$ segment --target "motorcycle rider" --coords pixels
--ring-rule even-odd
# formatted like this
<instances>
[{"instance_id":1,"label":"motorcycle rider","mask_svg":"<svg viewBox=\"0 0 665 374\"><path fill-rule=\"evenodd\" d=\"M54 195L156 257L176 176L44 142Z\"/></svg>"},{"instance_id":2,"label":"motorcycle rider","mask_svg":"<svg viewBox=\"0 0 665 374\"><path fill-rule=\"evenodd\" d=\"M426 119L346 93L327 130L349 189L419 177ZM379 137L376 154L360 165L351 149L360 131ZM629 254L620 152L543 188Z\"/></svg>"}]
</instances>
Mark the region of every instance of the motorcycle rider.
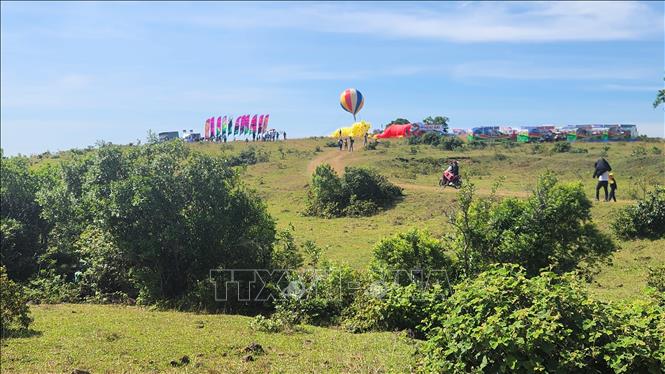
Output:
<instances>
[{"instance_id":1,"label":"motorcycle rider","mask_svg":"<svg viewBox=\"0 0 665 374\"><path fill-rule=\"evenodd\" d=\"M444 178L448 172L452 176L446 179L448 179L448 185L452 186L454 182L458 181L459 175L459 166L457 160L452 160L448 167L444 172Z\"/></svg>"}]
</instances>

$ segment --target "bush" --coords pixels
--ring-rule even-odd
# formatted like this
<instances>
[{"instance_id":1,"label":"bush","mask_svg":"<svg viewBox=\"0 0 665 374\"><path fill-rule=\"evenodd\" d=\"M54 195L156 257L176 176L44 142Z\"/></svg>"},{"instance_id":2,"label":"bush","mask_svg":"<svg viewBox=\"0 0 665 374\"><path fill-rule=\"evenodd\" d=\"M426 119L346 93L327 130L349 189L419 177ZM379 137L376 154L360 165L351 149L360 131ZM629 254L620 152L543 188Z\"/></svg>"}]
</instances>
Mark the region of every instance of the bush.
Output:
<instances>
[{"instance_id":1,"label":"bush","mask_svg":"<svg viewBox=\"0 0 665 374\"><path fill-rule=\"evenodd\" d=\"M303 263L303 258L299 251L298 246L296 245L293 233L295 229L291 224L288 229L277 232L277 239L273 248L272 255L272 269L298 269Z\"/></svg>"},{"instance_id":2,"label":"bush","mask_svg":"<svg viewBox=\"0 0 665 374\"><path fill-rule=\"evenodd\" d=\"M357 197L357 195L351 195L349 205L345 207L342 213L345 216L353 217L357 217L370 216L376 214L379 210L379 206L374 201L368 200L362 200Z\"/></svg>"},{"instance_id":3,"label":"bush","mask_svg":"<svg viewBox=\"0 0 665 374\"><path fill-rule=\"evenodd\" d=\"M317 166L312 176L312 181L309 187L307 205L304 213L308 215L324 217L335 217L340 215L348 203L350 197L346 196L346 192L342 185L342 181L332 167L328 163Z\"/></svg>"},{"instance_id":4,"label":"bush","mask_svg":"<svg viewBox=\"0 0 665 374\"><path fill-rule=\"evenodd\" d=\"M655 186L654 190L650 191L644 199L638 201L636 205L630 206L620 210L612 224L613 231L620 237L629 239L640 238L647 238L656 239L665 237L665 186Z\"/></svg>"},{"instance_id":5,"label":"bush","mask_svg":"<svg viewBox=\"0 0 665 374\"><path fill-rule=\"evenodd\" d=\"M581 154L583 153L584 154L588 153L588 149L584 148L571 148L569 151L570 153Z\"/></svg>"},{"instance_id":6,"label":"bush","mask_svg":"<svg viewBox=\"0 0 665 374\"><path fill-rule=\"evenodd\" d=\"M27 299L24 294L21 286L15 283L8 277L7 272L4 266L0 266L0 336L4 337L10 334L16 330L27 329L32 321L27 303Z\"/></svg>"},{"instance_id":7,"label":"bush","mask_svg":"<svg viewBox=\"0 0 665 374\"><path fill-rule=\"evenodd\" d=\"M565 141L563 142L556 142L553 146L552 150L556 153L565 153L570 151L572 147L570 143Z\"/></svg>"},{"instance_id":8,"label":"bush","mask_svg":"<svg viewBox=\"0 0 665 374\"><path fill-rule=\"evenodd\" d=\"M80 236L76 244L82 263L81 270L77 271L75 280L80 288L80 296L99 302L107 303L116 301L123 302L136 298L139 293L130 271L131 265L124 255L114 243L113 239L108 233L93 227L88 227Z\"/></svg>"},{"instance_id":9,"label":"bush","mask_svg":"<svg viewBox=\"0 0 665 374\"><path fill-rule=\"evenodd\" d=\"M503 373L527 372L658 372L663 369L663 348L665 333L664 310L653 304L616 308L591 299L588 295L585 287L570 276L558 276L548 271L529 279L524 269L514 265L493 266L487 271L456 286L452 296L431 308L425 324L428 340L423 348L424 356L422 372L480 372Z\"/></svg>"},{"instance_id":10,"label":"bush","mask_svg":"<svg viewBox=\"0 0 665 374\"><path fill-rule=\"evenodd\" d=\"M285 310L282 306L278 306L277 310L267 318L265 316L261 315L256 316L250 323L251 328L257 331L272 333L279 333L283 332L290 333L298 330L298 316L290 310Z\"/></svg>"},{"instance_id":11,"label":"bush","mask_svg":"<svg viewBox=\"0 0 665 374\"><path fill-rule=\"evenodd\" d=\"M336 217L345 215L356 216L362 216L374 214L381 208L387 207L402 196L402 190L388 181L387 178L370 169L347 167L343 178L340 178L330 165L324 164L318 166L313 175L309 190L307 204L304 214L325 217Z\"/></svg>"},{"instance_id":12,"label":"bush","mask_svg":"<svg viewBox=\"0 0 665 374\"><path fill-rule=\"evenodd\" d=\"M339 146L338 143L338 141L331 140L327 140L325 144L325 147L336 148Z\"/></svg>"},{"instance_id":13,"label":"bush","mask_svg":"<svg viewBox=\"0 0 665 374\"><path fill-rule=\"evenodd\" d=\"M82 301L80 288L72 282L67 282L62 275L54 274L54 271L43 270L34 278L27 283L25 291L26 298L30 301L38 304L42 303L46 304L67 303L79 302Z\"/></svg>"},{"instance_id":14,"label":"bush","mask_svg":"<svg viewBox=\"0 0 665 374\"><path fill-rule=\"evenodd\" d=\"M421 136L421 142L424 144L428 144L434 146L438 146L440 143L441 139L441 135L436 132L427 132Z\"/></svg>"},{"instance_id":15,"label":"bush","mask_svg":"<svg viewBox=\"0 0 665 374\"><path fill-rule=\"evenodd\" d=\"M427 232L416 229L385 238L375 245L373 252L374 258L371 268L375 276L389 282L396 282L401 285L417 282L421 284L426 283L442 282L447 283L456 278L456 269L452 259L446 254L443 243L432 236Z\"/></svg>"},{"instance_id":16,"label":"bush","mask_svg":"<svg viewBox=\"0 0 665 374\"><path fill-rule=\"evenodd\" d=\"M346 330L356 333L371 331L382 331L409 330L412 336L423 339L424 335L420 329L422 322L427 316L428 309L433 305L441 301L446 293L440 284L429 287L413 283L403 286L393 283L381 283L377 282L368 287L367 291L359 295L346 313L346 317L343 322L343 326Z\"/></svg>"},{"instance_id":17,"label":"bush","mask_svg":"<svg viewBox=\"0 0 665 374\"><path fill-rule=\"evenodd\" d=\"M288 284L279 286L281 290L278 294L275 302L276 310L291 314L293 323L306 323L318 325L329 325L338 323L343 311L350 306L355 298L357 290L361 282L360 275L348 266L335 264L330 262L325 262L317 269L288 273Z\"/></svg>"},{"instance_id":18,"label":"bush","mask_svg":"<svg viewBox=\"0 0 665 374\"><path fill-rule=\"evenodd\" d=\"M251 146L241 151L239 155L230 157L227 162L228 166L253 165L257 163L268 162L269 160L269 154L265 151L261 149L257 150L252 146ZM283 148L282 151L283 154Z\"/></svg>"},{"instance_id":19,"label":"bush","mask_svg":"<svg viewBox=\"0 0 665 374\"><path fill-rule=\"evenodd\" d=\"M445 150L451 151L455 150L464 146L464 143L459 137L455 136L443 136L440 142L439 147Z\"/></svg>"},{"instance_id":20,"label":"bush","mask_svg":"<svg viewBox=\"0 0 665 374\"><path fill-rule=\"evenodd\" d=\"M587 197L580 183L559 183L551 172L541 176L535 191L526 201L513 198L499 200L494 197L487 199L475 199L473 184L468 182L461 188L458 212L448 217L456 231L453 236L453 240L461 266L466 275L474 274L490 264L503 262L519 264L527 269L527 274L531 276L537 275L541 269L549 267L557 274L585 267L590 268L608 259L616 247L609 237L601 232L591 221L591 202Z\"/></svg>"}]
</instances>

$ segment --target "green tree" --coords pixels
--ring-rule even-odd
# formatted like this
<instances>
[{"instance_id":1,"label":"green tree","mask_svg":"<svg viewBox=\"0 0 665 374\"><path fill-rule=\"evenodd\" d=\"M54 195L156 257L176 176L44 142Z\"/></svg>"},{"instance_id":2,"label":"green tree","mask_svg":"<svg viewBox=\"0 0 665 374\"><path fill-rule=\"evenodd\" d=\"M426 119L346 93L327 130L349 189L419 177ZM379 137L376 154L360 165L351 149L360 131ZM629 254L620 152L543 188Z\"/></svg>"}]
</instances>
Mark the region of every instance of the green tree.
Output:
<instances>
[{"instance_id":1,"label":"green tree","mask_svg":"<svg viewBox=\"0 0 665 374\"><path fill-rule=\"evenodd\" d=\"M37 260L44 251L49 225L40 216L42 209L36 201L36 195L40 185L40 177L30 170L30 164L28 159L23 157L2 158L0 168L0 264L6 266L8 276L12 279L23 281L27 279L37 271Z\"/></svg>"},{"instance_id":2,"label":"green tree","mask_svg":"<svg viewBox=\"0 0 665 374\"><path fill-rule=\"evenodd\" d=\"M407 119L403 118L396 118L396 119L387 124L386 127L392 124L402 125L404 124L408 124L411 122Z\"/></svg>"},{"instance_id":3,"label":"green tree","mask_svg":"<svg viewBox=\"0 0 665 374\"><path fill-rule=\"evenodd\" d=\"M199 297L213 300L212 288L200 289L208 277L211 269L234 269L263 268L270 264L272 245L275 238L275 226L262 203L256 196L242 188L237 174L227 166L222 159L191 152L182 142L166 142L132 149L117 162L119 170L111 175L106 174L112 181L108 183L96 183L100 178L91 178L90 199L98 201L95 216L102 229L110 233L120 250L131 265L135 278L140 283L143 300L177 300L195 291Z\"/></svg>"}]
</instances>

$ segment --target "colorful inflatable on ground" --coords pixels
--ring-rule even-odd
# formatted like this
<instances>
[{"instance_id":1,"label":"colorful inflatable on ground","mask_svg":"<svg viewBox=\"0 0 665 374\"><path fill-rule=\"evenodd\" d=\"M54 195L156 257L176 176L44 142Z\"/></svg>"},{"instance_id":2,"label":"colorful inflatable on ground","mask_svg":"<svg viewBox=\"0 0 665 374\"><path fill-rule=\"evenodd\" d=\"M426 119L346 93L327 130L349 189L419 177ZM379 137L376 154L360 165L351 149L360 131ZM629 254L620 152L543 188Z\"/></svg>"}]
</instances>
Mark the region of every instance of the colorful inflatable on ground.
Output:
<instances>
[{"instance_id":1,"label":"colorful inflatable on ground","mask_svg":"<svg viewBox=\"0 0 665 374\"><path fill-rule=\"evenodd\" d=\"M352 126L339 128L329 135L334 138L345 137L350 137L348 136L357 137L362 137L366 133L368 133L371 127L370 123L365 121L361 121L353 124Z\"/></svg>"},{"instance_id":2,"label":"colorful inflatable on ground","mask_svg":"<svg viewBox=\"0 0 665 374\"><path fill-rule=\"evenodd\" d=\"M354 88L350 88L342 92L340 96L340 104L342 108L353 115L355 123L356 118L356 114L361 110L364 104L364 98L362 94Z\"/></svg>"},{"instance_id":3,"label":"colorful inflatable on ground","mask_svg":"<svg viewBox=\"0 0 665 374\"><path fill-rule=\"evenodd\" d=\"M374 137L380 139L395 138L399 138L411 136L412 132L412 124L405 124L401 125L397 124L391 124L380 134L378 134Z\"/></svg>"}]
</instances>

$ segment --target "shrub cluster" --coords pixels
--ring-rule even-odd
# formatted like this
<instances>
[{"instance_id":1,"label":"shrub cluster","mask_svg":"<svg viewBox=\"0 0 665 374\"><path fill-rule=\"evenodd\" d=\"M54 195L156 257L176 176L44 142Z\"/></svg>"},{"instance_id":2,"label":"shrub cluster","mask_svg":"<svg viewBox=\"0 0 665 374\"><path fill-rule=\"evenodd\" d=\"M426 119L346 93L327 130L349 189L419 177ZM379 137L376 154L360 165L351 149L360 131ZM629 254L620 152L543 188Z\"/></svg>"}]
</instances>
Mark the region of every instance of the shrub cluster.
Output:
<instances>
[{"instance_id":1,"label":"shrub cluster","mask_svg":"<svg viewBox=\"0 0 665 374\"><path fill-rule=\"evenodd\" d=\"M253 165L257 163L268 162L270 157L269 153L261 149L257 149L251 146L241 151L239 155L233 156L230 157L227 162L228 166L232 166ZM279 150L283 152L281 148Z\"/></svg>"},{"instance_id":2,"label":"shrub cluster","mask_svg":"<svg viewBox=\"0 0 665 374\"><path fill-rule=\"evenodd\" d=\"M12 333L17 330L27 329L31 323L32 319L29 314L29 309L27 305L27 299L24 294L22 287L11 280L8 276L4 266L0 266L0 336L3 337Z\"/></svg>"},{"instance_id":3,"label":"shrub cluster","mask_svg":"<svg viewBox=\"0 0 665 374\"><path fill-rule=\"evenodd\" d=\"M353 216L365 216L375 214L379 209L387 207L392 204L402 196L402 189L389 182L386 177L379 174L374 170L362 168L346 167L344 175L341 179L329 164L323 164L318 166L313 174L308 196L307 206L304 212L307 215L326 217Z\"/></svg>"},{"instance_id":4,"label":"shrub cluster","mask_svg":"<svg viewBox=\"0 0 665 374\"><path fill-rule=\"evenodd\" d=\"M250 147L241 154L236 163L194 152L181 142L165 142L133 147L121 147L105 144L81 154L72 154L68 159L31 170L26 159L16 158L2 159L2 213L1 218L2 262L11 278L25 282L30 288L27 294L35 301L48 302L91 300L102 302L135 301L146 303L161 303L169 306L199 309L231 308L214 302L213 288L208 279L210 270L217 268L267 268L271 265L275 235L274 223L257 197L241 188L240 179L228 165L260 162L264 156Z\"/></svg>"},{"instance_id":5,"label":"shrub cluster","mask_svg":"<svg viewBox=\"0 0 665 374\"><path fill-rule=\"evenodd\" d=\"M613 231L620 237L625 238L647 238L656 239L665 237L665 186L656 186L653 190L648 192L645 198L640 200L634 205L620 210L612 224Z\"/></svg>"},{"instance_id":6,"label":"shrub cluster","mask_svg":"<svg viewBox=\"0 0 665 374\"><path fill-rule=\"evenodd\" d=\"M571 143L567 142L556 142L553 146L552 150L556 153L563 153L570 152L572 148Z\"/></svg>"},{"instance_id":7,"label":"shrub cluster","mask_svg":"<svg viewBox=\"0 0 665 374\"><path fill-rule=\"evenodd\" d=\"M595 266L608 258L616 248L610 237L600 231L591 220L591 204L580 183L559 183L551 172L540 177L535 190L529 198L525 200L510 198L499 200L493 197L486 199L477 199L474 195L474 185L468 182L460 191L459 208L456 213L448 217L455 230L452 240L463 271L468 276L483 270L485 266L494 263L513 263L522 265L530 276L536 275L543 269L549 267L557 274L585 267Z\"/></svg>"},{"instance_id":8,"label":"shrub cluster","mask_svg":"<svg viewBox=\"0 0 665 374\"><path fill-rule=\"evenodd\" d=\"M618 306L604 304L589 297L585 287L569 275L559 276L549 271L529 279L526 271L517 265L493 266L473 279L469 279L456 286L453 295L442 302L432 306L425 321L428 340L423 347L424 357L421 370L425 372L490 372L494 373L535 372L660 372L664 369L663 354L665 350L665 309L654 304Z\"/></svg>"}]
</instances>

